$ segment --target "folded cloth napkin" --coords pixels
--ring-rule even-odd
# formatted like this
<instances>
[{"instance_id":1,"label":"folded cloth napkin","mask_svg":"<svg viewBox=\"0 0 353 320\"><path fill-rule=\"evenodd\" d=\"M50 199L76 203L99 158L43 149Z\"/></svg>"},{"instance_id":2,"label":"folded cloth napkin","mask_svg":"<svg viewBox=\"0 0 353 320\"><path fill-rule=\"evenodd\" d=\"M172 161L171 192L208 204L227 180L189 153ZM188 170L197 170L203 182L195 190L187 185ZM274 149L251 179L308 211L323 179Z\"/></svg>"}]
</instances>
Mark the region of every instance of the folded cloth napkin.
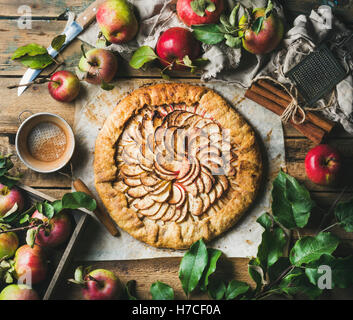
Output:
<instances>
[{"instance_id":1,"label":"folded cloth napkin","mask_svg":"<svg viewBox=\"0 0 353 320\"><path fill-rule=\"evenodd\" d=\"M244 50L230 48L223 44L210 46L203 44L204 53L203 57L210 60L200 78L205 81L214 80L230 82L246 88L259 76L269 76L281 82L290 84L290 80L283 75L293 67L318 46L321 42L326 41L349 73L343 81L337 85L335 99L331 100L329 108L320 108L322 113L332 120L340 122L347 131L353 134L353 102L352 55L348 55L345 49L340 44L351 35L350 31L334 17L331 8L327 6L321 6L308 17L304 15L298 16L294 22L294 26L287 32L281 48L272 54L263 56L250 54ZM117 45L113 44L106 48L118 52L124 59L129 60L136 49L144 44L154 48L161 33L167 29L177 26L187 27L178 18L175 12L175 0L129 0L137 10L140 20L140 27L136 39L126 44ZM95 22L80 36L81 40L95 47L99 31L99 26ZM265 7L268 0L240 0L241 6L248 7ZM280 16L284 17L283 8L275 2L275 8ZM318 106L328 106L328 98L319 101ZM231 8L234 4L234 0L225 0L227 8ZM243 15L243 7L239 11L239 16Z\"/></svg>"}]
</instances>

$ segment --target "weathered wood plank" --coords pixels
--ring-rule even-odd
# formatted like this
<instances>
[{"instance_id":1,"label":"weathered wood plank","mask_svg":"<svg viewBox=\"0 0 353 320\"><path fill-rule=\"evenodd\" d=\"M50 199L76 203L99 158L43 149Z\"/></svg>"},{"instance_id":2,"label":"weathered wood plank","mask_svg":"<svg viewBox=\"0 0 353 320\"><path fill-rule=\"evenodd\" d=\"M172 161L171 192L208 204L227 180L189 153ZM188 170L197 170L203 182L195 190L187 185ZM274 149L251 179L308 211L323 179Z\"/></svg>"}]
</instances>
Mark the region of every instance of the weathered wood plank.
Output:
<instances>
[{"instance_id":1,"label":"weathered wood plank","mask_svg":"<svg viewBox=\"0 0 353 320\"><path fill-rule=\"evenodd\" d=\"M26 5L29 6L33 17L51 17L53 18L58 16L64 12L66 8L68 8L76 13L80 13L91 4L94 0L57 0L53 1L45 0L15 0L11 1L1 0L0 5L1 9L1 15L9 17L16 17L22 15L18 12L18 8L22 5ZM280 0L288 13L288 17L292 19L299 14L309 14L312 9L316 9L320 5L329 3L325 0ZM333 9L335 13L348 23L352 23L353 6L352 1L344 0L345 1L340 1L335 5ZM329 2L333 3L335 2L331 1Z\"/></svg>"},{"instance_id":2,"label":"weathered wood plank","mask_svg":"<svg viewBox=\"0 0 353 320\"><path fill-rule=\"evenodd\" d=\"M56 17L63 13L67 8L76 13L80 13L86 8L94 1L90 0L57 0L53 1L49 0L15 0L9 1L5 0L1 0L0 3L1 11L1 15L9 17L14 17L21 16L21 13L17 11L19 7L25 5L31 7L31 13L33 17Z\"/></svg>"}]
</instances>

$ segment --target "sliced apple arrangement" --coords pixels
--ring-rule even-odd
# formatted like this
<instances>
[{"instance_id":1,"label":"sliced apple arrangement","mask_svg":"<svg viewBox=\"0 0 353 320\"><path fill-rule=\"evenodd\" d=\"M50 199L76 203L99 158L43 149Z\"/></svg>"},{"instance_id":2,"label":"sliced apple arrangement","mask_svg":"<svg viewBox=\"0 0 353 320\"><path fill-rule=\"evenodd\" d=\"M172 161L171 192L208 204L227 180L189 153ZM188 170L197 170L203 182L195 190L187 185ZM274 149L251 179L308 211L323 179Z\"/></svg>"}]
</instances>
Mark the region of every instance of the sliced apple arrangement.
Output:
<instances>
[{"instance_id":1,"label":"sliced apple arrangement","mask_svg":"<svg viewBox=\"0 0 353 320\"><path fill-rule=\"evenodd\" d=\"M120 138L117 149L117 160L119 171L119 180L115 186L125 193L130 207L135 210L139 218L180 223L189 217L196 219L206 214L211 206L224 195L236 173L237 158L235 153L226 137L226 130L222 130L221 126L197 106L187 106L182 104L151 108L146 108L130 120Z\"/></svg>"}]
</instances>

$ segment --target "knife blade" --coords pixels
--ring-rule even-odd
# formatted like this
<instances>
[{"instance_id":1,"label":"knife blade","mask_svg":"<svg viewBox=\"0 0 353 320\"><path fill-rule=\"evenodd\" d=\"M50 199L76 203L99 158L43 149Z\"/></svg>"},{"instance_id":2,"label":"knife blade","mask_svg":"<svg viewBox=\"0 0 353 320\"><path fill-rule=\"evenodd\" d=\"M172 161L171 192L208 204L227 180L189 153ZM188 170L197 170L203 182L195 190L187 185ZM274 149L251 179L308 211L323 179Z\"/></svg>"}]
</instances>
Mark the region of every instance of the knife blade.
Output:
<instances>
[{"instance_id":1,"label":"knife blade","mask_svg":"<svg viewBox=\"0 0 353 320\"><path fill-rule=\"evenodd\" d=\"M84 30L94 19L97 10L99 5L105 1L103 0L96 0L83 12L78 16L77 20L72 22L71 24L67 26L62 34L66 34L66 39L64 44L59 52L54 49L50 46L47 49L50 56L54 58ZM19 84L21 85L18 89L18 97L27 89L27 86L22 86L23 85L31 82L37 78L42 71L42 69L34 69L28 68L21 79Z\"/></svg>"}]
</instances>

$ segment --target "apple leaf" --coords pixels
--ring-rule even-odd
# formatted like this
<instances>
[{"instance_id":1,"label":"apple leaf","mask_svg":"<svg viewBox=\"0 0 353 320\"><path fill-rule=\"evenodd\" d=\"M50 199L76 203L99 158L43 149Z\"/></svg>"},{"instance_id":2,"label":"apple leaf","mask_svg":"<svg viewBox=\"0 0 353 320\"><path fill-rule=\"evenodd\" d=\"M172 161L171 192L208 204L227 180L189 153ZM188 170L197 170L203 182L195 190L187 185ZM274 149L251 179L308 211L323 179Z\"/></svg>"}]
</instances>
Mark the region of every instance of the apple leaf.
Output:
<instances>
[{"instance_id":1,"label":"apple leaf","mask_svg":"<svg viewBox=\"0 0 353 320\"><path fill-rule=\"evenodd\" d=\"M353 197L351 200L344 202L340 202L336 207L334 212L337 219L340 224L344 229L347 232L353 232Z\"/></svg>"},{"instance_id":2,"label":"apple leaf","mask_svg":"<svg viewBox=\"0 0 353 320\"><path fill-rule=\"evenodd\" d=\"M34 227L36 228L29 228L31 229L27 230L26 237L26 242L32 249L35 243L35 240L38 233L39 227Z\"/></svg>"},{"instance_id":3,"label":"apple leaf","mask_svg":"<svg viewBox=\"0 0 353 320\"><path fill-rule=\"evenodd\" d=\"M187 296L195 289L198 284L207 265L208 261L208 254L206 246L202 239L193 244L190 248L185 254L180 264L179 274L179 278L181 282L183 290Z\"/></svg>"},{"instance_id":4,"label":"apple leaf","mask_svg":"<svg viewBox=\"0 0 353 320\"><path fill-rule=\"evenodd\" d=\"M248 292L250 288L250 287L247 283L235 280L232 280L228 285L225 294L225 299L228 300L233 300L238 297Z\"/></svg>"},{"instance_id":5,"label":"apple leaf","mask_svg":"<svg viewBox=\"0 0 353 320\"><path fill-rule=\"evenodd\" d=\"M15 175L17 176L12 175L7 171L11 170L14 166L14 165L11 159L12 155L5 155L5 156L0 154L0 183L9 188L11 188L16 184L17 184L21 177L21 175Z\"/></svg>"},{"instance_id":6,"label":"apple leaf","mask_svg":"<svg viewBox=\"0 0 353 320\"><path fill-rule=\"evenodd\" d=\"M84 208L93 211L96 209L96 201L84 192L71 192L73 193L68 193L64 195L61 201L62 203L62 209L75 209Z\"/></svg>"},{"instance_id":7,"label":"apple leaf","mask_svg":"<svg viewBox=\"0 0 353 320\"><path fill-rule=\"evenodd\" d=\"M216 268L217 262L222 254L222 251L221 251L217 249L209 248L207 249L208 253L208 263L205 269L200 282L200 288L202 291L206 291L208 286L209 278L209 276L215 272Z\"/></svg>"},{"instance_id":8,"label":"apple leaf","mask_svg":"<svg viewBox=\"0 0 353 320\"><path fill-rule=\"evenodd\" d=\"M136 285L136 281L135 280L131 280L127 282L125 288L125 295L128 300L137 300L137 299L134 294L135 292Z\"/></svg>"},{"instance_id":9,"label":"apple leaf","mask_svg":"<svg viewBox=\"0 0 353 320\"><path fill-rule=\"evenodd\" d=\"M258 258L254 258L250 260L248 266L248 272L251 278L252 278L256 285L255 292L259 292L265 282L264 277L264 273L261 267L260 268L260 263Z\"/></svg>"},{"instance_id":10,"label":"apple leaf","mask_svg":"<svg viewBox=\"0 0 353 320\"><path fill-rule=\"evenodd\" d=\"M20 62L27 67L34 69L43 69L52 64L53 63L53 59L51 57L47 52L46 54L34 56L24 56L20 58L19 59Z\"/></svg>"},{"instance_id":11,"label":"apple leaf","mask_svg":"<svg viewBox=\"0 0 353 320\"><path fill-rule=\"evenodd\" d=\"M237 49L241 48L242 44L242 39L240 37L236 37L228 34L225 34L224 36L226 40L225 44L230 47L233 48L237 48Z\"/></svg>"},{"instance_id":12,"label":"apple leaf","mask_svg":"<svg viewBox=\"0 0 353 320\"><path fill-rule=\"evenodd\" d=\"M103 80L102 79L101 88L106 91L110 91L114 89L114 85L108 83Z\"/></svg>"},{"instance_id":13,"label":"apple leaf","mask_svg":"<svg viewBox=\"0 0 353 320\"><path fill-rule=\"evenodd\" d=\"M283 278L278 287L281 292L291 296L299 294L303 294L307 296L311 299L314 299L321 295L322 290L315 286L310 283L303 270L299 268L295 268L288 274Z\"/></svg>"},{"instance_id":14,"label":"apple leaf","mask_svg":"<svg viewBox=\"0 0 353 320\"><path fill-rule=\"evenodd\" d=\"M148 46L143 46L136 50L131 59L129 63L131 67L135 69L139 69L147 63L156 60L158 57L152 48Z\"/></svg>"},{"instance_id":15,"label":"apple leaf","mask_svg":"<svg viewBox=\"0 0 353 320\"><path fill-rule=\"evenodd\" d=\"M259 34L262 28L264 20L264 17L258 17L254 22L252 25L252 30L257 34Z\"/></svg>"},{"instance_id":16,"label":"apple leaf","mask_svg":"<svg viewBox=\"0 0 353 320\"><path fill-rule=\"evenodd\" d=\"M160 281L156 281L158 282L153 283L150 288L150 292L153 300L174 300L174 290L168 285Z\"/></svg>"},{"instance_id":17,"label":"apple leaf","mask_svg":"<svg viewBox=\"0 0 353 320\"><path fill-rule=\"evenodd\" d=\"M272 212L274 219L288 229L303 228L307 223L309 219L311 211L315 204L311 199L309 191L304 186L300 185L296 179L287 174L282 171L281 170L273 183L272 196Z\"/></svg>"},{"instance_id":18,"label":"apple leaf","mask_svg":"<svg viewBox=\"0 0 353 320\"><path fill-rule=\"evenodd\" d=\"M19 47L14 53L11 58L13 60L15 60L25 56L33 56L42 55L47 53L47 49L40 45L33 43L27 45Z\"/></svg>"},{"instance_id":19,"label":"apple leaf","mask_svg":"<svg viewBox=\"0 0 353 320\"><path fill-rule=\"evenodd\" d=\"M64 34L60 35L59 35L54 38L51 43L52 48L57 51L60 51L64 44L66 40L66 35Z\"/></svg>"},{"instance_id":20,"label":"apple leaf","mask_svg":"<svg viewBox=\"0 0 353 320\"><path fill-rule=\"evenodd\" d=\"M45 201L42 205L43 205L43 214L49 219L53 218L54 214L55 214L55 210L52 204L49 203Z\"/></svg>"},{"instance_id":21,"label":"apple leaf","mask_svg":"<svg viewBox=\"0 0 353 320\"><path fill-rule=\"evenodd\" d=\"M236 25L237 19L236 21L237 16L240 6L240 4L237 4L232 10L230 15L229 18L229 22L231 25L231 26L235 27Z\"/></svg>"},{"instance_id":22,"label":"apple leaf","mask_svg":"<svg viewBox=\"0 0 353 320\"><path fill-rule=\"evenodd\" d=\"M290 262L294 265L299 267L303 264L312 262L318 260L322 255L327 254L332 254L336 249L339 243L338 239L330 233L322 232L315 236L316 237L308 236L304 237L297 241L293 247L290 252Z\"/></svg>"},{"instance_id":23,"label":"apple leaf","mask_svg":"<svg viewBox=\"0 0 353 320\"><path fill-rule=\"evenodd\" d=\"M350 287L353 283L353 276L352 272L353 268L353 257L351 256L346 257L342 258L336 258L331 255L326 254L321 256L321 258L307 265L305 269L305 272L310 281L313 285L317 286L319 278L323 275L318 272L320 266L328 266L331 268L332 276L332 290L334 287L345 288Z\"/></svg>"},{"instance_id":24,"label":"apple leaf","mask_svg":"<svg viewBox=\"0 0 353 320\"><path fill-rule=\"evenodd\" d=\"M192 26L193 32L194 35L196 39L204 43L212 45L217 44L224 40L224 34L216 24L210 24L206 25L196 25Z\"/></svg>"},{"instance_id":25,"label":"apple leaf","mask_svg":"<svg viewBox=\"0 0 353 320\"><path fill-rule=\"evenodd\" d=\"M215 3L210 0L194 0L190 2L191 9L199 16L201 17L205 16L205 12L206 10L209 12L213 12L216 10L216 6Z\"/></svg>"},{"instance_id":26,"label":"apple leaf","mask_svg":"<svg viewBox=\"0 0 353 320\"><path fill-rule=\"evenodd\" d=\"M211 298L215 300L222 300L226 292L226 287L224 281L219 279L211 278L208 287L208 293Z\"/></svg>"},{"instance_id":27,"label":"apple leaf","mask_svg":"<svg viewBox=\"0 0 353 320\"><path fill-rule=\"evenodd\" d=\"M274 8L273 4L271 0L269 0L268 3L267 7L265 11L265 17L266 19L270 17L270 16L273 12Z\"/></svg>"}]
</instances>

